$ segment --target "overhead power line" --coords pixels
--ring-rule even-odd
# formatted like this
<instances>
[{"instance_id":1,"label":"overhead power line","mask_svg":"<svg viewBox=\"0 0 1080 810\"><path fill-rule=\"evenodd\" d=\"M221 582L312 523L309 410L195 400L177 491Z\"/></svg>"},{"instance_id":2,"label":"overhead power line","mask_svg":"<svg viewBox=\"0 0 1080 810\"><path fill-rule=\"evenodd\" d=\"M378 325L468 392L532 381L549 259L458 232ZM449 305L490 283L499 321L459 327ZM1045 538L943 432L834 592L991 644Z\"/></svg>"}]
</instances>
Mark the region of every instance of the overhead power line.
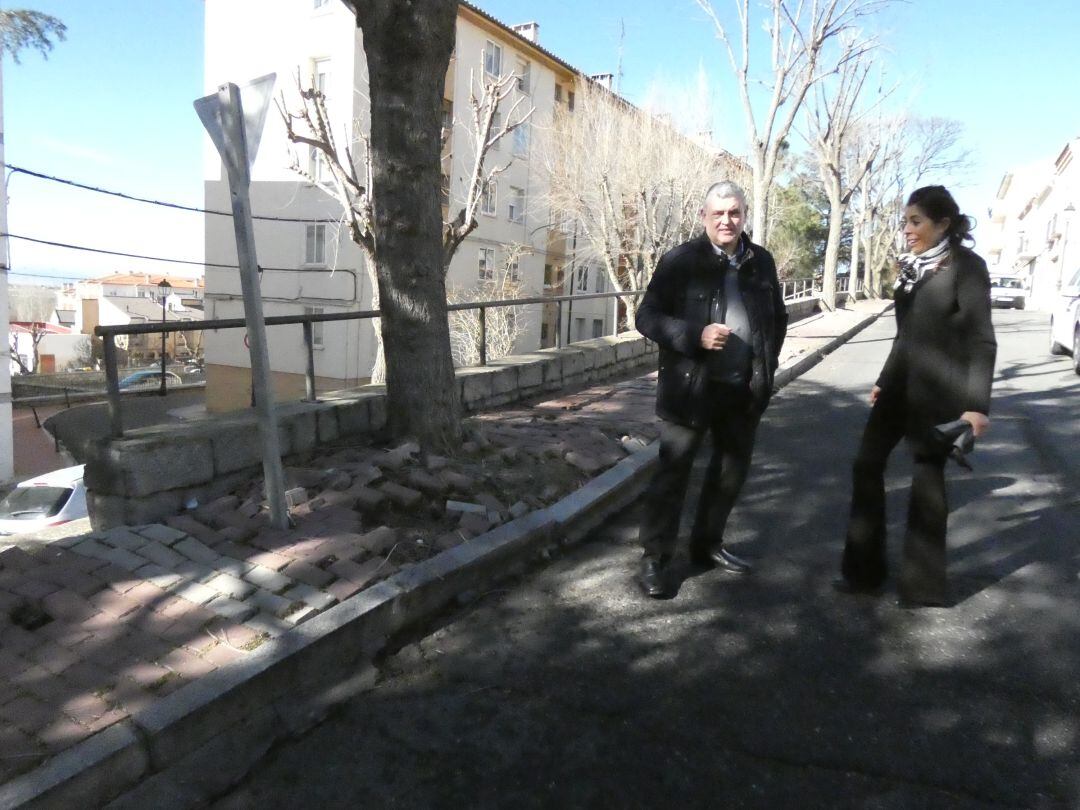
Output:
<instances>
[{"instance_id":1,"label":"overhead power line","mask_svg":"<svg viewBox=\"0 0 1080 810\"><path fill-rule=\"evenodd\" d=\"M117 251L32 238L11 233L0 233L0 237L4 237L49 246L128 258L147 260L168 263L227 269L239 269L239 265L210 262L159 257ZM296 268L260 267L260 271L295 272L314 272L331 273L331 269L315 268ZM17 273L17 270L10 270L11 273Z\"/></svg>"},{"instance_id":2,"label":"overhead power line","mask_svg":"<svg viewBox=\"0 0 1080 810\"><path fill-rule=\"evenodd\" d=\"M179 210L229 217L233 216L232 212L207 209L135 196L120 192L87 185L71 180L45 174L27 169L8 163L3 165L13 173L18 173L41 179L59 183L84 190L113 196L131 201L154 205ZM252 219L267 221L313 224L325 224L337 222L337 219L327 218L318 219L304 218L282 217L266 215L252 215Z\"/></svg>"}]
</instances>

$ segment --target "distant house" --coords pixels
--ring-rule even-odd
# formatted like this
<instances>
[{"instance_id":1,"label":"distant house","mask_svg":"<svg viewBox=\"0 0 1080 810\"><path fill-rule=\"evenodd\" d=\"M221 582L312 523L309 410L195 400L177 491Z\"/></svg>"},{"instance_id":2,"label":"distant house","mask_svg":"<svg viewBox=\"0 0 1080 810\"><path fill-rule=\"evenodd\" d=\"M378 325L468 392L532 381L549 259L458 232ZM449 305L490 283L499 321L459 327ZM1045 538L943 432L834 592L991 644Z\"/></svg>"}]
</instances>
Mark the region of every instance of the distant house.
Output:
<instances>
[{"instance_id":1,"label":"distant house","mask_svg":"<svg viewBox=\"0 0 1080 810\"><path fill-rule=\"evenodd\" d=\"M40 321L30 322L10 322L9 327L9 344L11 352L10 370L12 374L41 373L52 373L64 370L77 360L87 341L87 337L61 325Z\"/></svg>"},{"instance_id":2,"label":"distant house","mask_svg":"<svg viewBox=\"0 0 1080 810\"><path fill-rule=\"evenodd\" d=\"M115 274L66 285L57 295L56 320L85 335L92 335L95 326L186 321L195 322L203 321L204 280L186 277L129 273ZM129 362L146 362L160 359L162 346L160 333L117 337L116 346L125 351ZM192 330L167 334L164 351L169 358L185 360L202 354L202 331ZM162 305L162 281L168 282L164 311Z\"/></svg>"}]
</instances>

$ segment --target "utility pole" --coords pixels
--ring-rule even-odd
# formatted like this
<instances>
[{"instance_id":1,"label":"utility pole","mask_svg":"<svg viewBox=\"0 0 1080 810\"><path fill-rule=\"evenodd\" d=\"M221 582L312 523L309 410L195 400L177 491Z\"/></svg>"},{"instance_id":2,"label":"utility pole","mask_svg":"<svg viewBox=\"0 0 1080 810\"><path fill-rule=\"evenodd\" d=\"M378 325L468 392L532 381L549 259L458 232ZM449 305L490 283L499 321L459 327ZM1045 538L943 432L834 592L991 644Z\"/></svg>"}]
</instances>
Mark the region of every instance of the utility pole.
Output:
<instances>
[{"instance_id":1,"label":"utility pole","mask_svg":"<svg viewBox=\"0 0 1080 810\"><path fill-rule=\"evenodd\" d=\"M219 153L226 168L230 187L233 218L249 343L253 394L255 399L262 450L266 496L269 504L271 525L276 528L287 529L289 520L285 502L283 474L269 363L250 200L250 169L256 155L276 74L268 74L241 88L232 83L222 85L215 94L194 101L195 109Z\"/></svg>"}]
</instances>

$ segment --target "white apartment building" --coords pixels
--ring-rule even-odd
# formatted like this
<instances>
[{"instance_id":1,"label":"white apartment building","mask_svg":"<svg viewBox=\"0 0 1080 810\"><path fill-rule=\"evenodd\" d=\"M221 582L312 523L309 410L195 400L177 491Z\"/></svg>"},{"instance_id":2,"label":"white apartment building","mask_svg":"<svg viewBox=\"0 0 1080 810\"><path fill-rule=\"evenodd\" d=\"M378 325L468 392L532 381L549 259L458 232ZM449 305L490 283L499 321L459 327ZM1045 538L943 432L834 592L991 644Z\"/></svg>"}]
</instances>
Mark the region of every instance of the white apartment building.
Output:
<instances>
[{"instance_id":1,"label":"white apartment building","mask_svg":"<svg viewBox=\"0 0 1080 810\"><path fill-rule=\"evenodd\" d=\"M1080 204L1080 138L1068 142L1056 157L1011 170L1004 175L990 212L991 236L987 257L991 273L1020 276L1029 288L1028 307L1049 310L1061 285L1080 265L1080 222L1075 211Z\"/></svg>"},{"instance_id":2,"label":"white apartment building","mask_svg":"<svg viewBox=\"0 0 1080 810\"><path fill-rule=\"evenodd\" d=\"M470 137L469 95L484 75L515 74L515 88L499 111L506 116L516 98L522 98L521 110L535 109L528 121L489 152L488 166L509 164L485 194L476 229L457 250L447 276L448 295L469 292L506 266L509 246L525 246L513 270L523 297L608 289L599 269L576 261L572 227L552 228L533 151L537 128L548 126L558 111L571 112L577 86L587 78L539 45L536 23L510 27L469 3L461 2L458 10L455 47L446 78L444 110L448 131L444 183L445 213L452 218L462 206L475 153ZM208 94L227 81L241 84L271 72L278 74L275 95L297 109L297 73L306 87L314 80L326 95L329 114L339 140L354 120L363 131L369 128L367 69L360 28L342 0L206 0L205 88ZM254 225L265 316L371 310L372 288L361 251L335 223L256 219ZM252 171L251 201L254 215L302 220L335 219L340 209L335 198L318 184L300 178L290 166L295 155L317 182L321 162L290 144L280 114L271 107ZM376 341L369 321L336 321L314 326L315 372L320 391L367 383L375 357ZM206 335L207 407L214 412L244 407L250 403L249 357L243 330L223 330ZM305 353L299 325L268 328L269 353L276 394L283 400L304 396ZM205 315L207 319L244 317L238 270L207 266ZM582 339L613 331L611 302L583 300L562 323L563 338ZM520 321L519 352L554 344L554 306L531 306ZM205 258L210 265L236 263L233 227L228 217L207 216ZM229 187L218 155L207 138L205 148L206 208L229 211Z\"/></svg>"}]
</instances>

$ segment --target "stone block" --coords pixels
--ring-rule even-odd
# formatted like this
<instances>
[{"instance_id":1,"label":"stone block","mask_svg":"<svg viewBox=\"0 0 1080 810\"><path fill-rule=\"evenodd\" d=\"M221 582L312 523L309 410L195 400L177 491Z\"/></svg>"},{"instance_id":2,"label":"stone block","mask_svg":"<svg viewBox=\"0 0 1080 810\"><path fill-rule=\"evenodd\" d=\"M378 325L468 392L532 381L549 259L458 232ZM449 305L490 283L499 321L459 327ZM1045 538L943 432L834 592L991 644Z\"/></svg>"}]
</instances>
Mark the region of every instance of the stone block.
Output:
<instances>
[{"instance_id":1,"label":"stone block","mask_svg":"<svg viewBox=\"0 0 1080 810\"><path fill-rule=\"evenodd\" d=\"M139 555L165 569L172 569L184 562L187 558L174 551L163 543L156 542L149 543L143 548L138 551Z\"/></svg>"},{"instance_id":2,"label":"stone block","mask_svg":"<svg viewBox=\"0 0 1080 810\"><path fill-rule=\"evenodd\" d=\"M497 365L489 366L490 372L492 376L492 392L494 396L512 393L516 393L519 387L517 366L513 364Z\"/></svg>"},{"instance_id":3,"label":"stone block","mask_svg":"<svg viewBox=\"0 0 1080 810\"><path fill-rule=\"evenodd\" d=\"M396 529L386 526L381 526L361 536L359 543L373 555L386 556L398 542Z\"/></svg>"},{"instance_id":4,"label":"stone block","mask_svg":"<svg viewBox=\"0 0 1080 810\"><path fill-rule=\"evenodd\" d=\"M145 537L132 531L125 527L117 527L108 530L100 534L100 537L103 542L111 546L133 552L137 551L149 542Z\"/></svg>"},{"instance_id":5,"label":"stone block","mask_svg":"<svg viewBox=\"0 0 1080 810\"><path fill-rule=\"evenodd\" d=\"M376 514L387 506L389 499L383 492L365 487L353 488L351 491L355 497L355 507L365 514Z\"/></svg>"},{"instance_id":6,"label":"stone block","mask_svg":"<svg viewBox=\"0 0 1080 810\"><path fill-rule=\"evenodd\" d=\"M323 610L335 604L336 600L332 595L315 587L302 583L298 583L284 592L283 596L295 602L299 601L318 610Z\"/></svg>"},{"instance_id":7,"label":"stone block","mask_svg":"<svg viewBox=\"0 0 1080 810\"><path fill-rule=\"evenodd\" d=\"M445 481L451 490L460 494L471 493L475 485L472 478L464 474L450 470L445 470L440 473L440 477Z\"/></svg>"},{"instance_id":8,"label":"stone block","mask_svg":"<svg viewBox=\"0 0 1080 810\"><path fill-rule=\"evenodd\" d=\"M156 524L152 524L138 529L138 533L147 539L168 545L186 537L186 533L169 525Z\"/></svg>"},{"instance_id":9,"label":"stone block","mask_svg":"<svg viewBox=\"0 0 1080 810\"><path fill-rule=\"evenodd\" d=\"M258 468L262 462L262 444L259 436L257 423L253 420L237 420L214 433L211 438L215 474L219 476L250 468Z\"/></svg>"},{"instance_id":10,"label":"stone block","mask_svg":"<svg viewBox=\"0 0 1080 810\"><path fill-rule=\"evenodd\" d=\"M405 509L414 509L418 507L423 500L423 494L418 491L398 484L394 482L389 481L379 485L378 490L393 502L395 506Z\"/></svg>"},{"instance_id":11,"label":"stone block","mask_svg":"<svg viewBox=\"0 0 1080 810\"><path fill-rule=\"evenodd\" d=\"M245 601L260 611L280 619L287 615L292 609L293 601L284 597L263 589L258 589Z\"/></svg>"},{"instance_id":12,"label":"stone block","mask_svg":"<svg viewBox=\"0 0 1080 810\"><path fill-rule=\"evenodd\" d=\"M208 565L216 561L220 555L215 551L194 538L188 537L174 544L173 549L188 559L195 562Z\"/></svg>"},{"instance_id":13,"label":"stone block","mask_svg":"<svg viewBox=\"0 0 1080 810\"><path fill-rule=\"evenodd\" d=\"M281 592L293 584L293 580L273 569L262 565L256 565L244 575L244 579L258 586L260 589L275 593ZM287 560L282 566L286 566Z\"/></svg>"},{"instance_id":14,"label":"stone block","mask_svg":"<svg viewBox=\"0 0 1080 810\"><path fill-rule=\"evenodd\" d=\"M486 369L478 368L465 368L457 371L462 406L469 411L476 410L484 406L491 398L493 394L493 374Z\"/></svg>"},{"instance_id":15,"label":"stone block","mask_svg":"<svg viewBox=\"0 0 1080 810\"><path fill-rule=\"evenodd\" d=\"M409 487L419 490L429 495L442 495L448 487L445 481L441 478L423 470L416 469L410 471L406 477L406 481Z\"/></svg>"},{"instance_id":16,"label":"stone block","mask_svg":"<svg viewBox=\"0 0 1080 810\"><path fill-rule=\"evenodd\" d=\"M280 424L287 429L290 441L289 448L289 454L301 455L313 452L318 443L316 414L313 409L297 412L288 413L280 419Z\"/></svg>"},{"instance_id":17,"label":"stone block","mask_svg":"<svg viewBox=\"0 0 1080 810\"><path fill-rule=\"evenodd\" d=\"M214 459L212 443L209 438L155 437L151 439L117 440L117 450L121 451L116 460L121 472L122 492L112 493L136 497L151 496L165 489L174 489L206 483L214 478ZM139 523L147 523L152 521L135 520Z\"/></svg>"},{"instance_id":18,"label":"stone block","mask_svg":"<svg viewBox=\"0 0 1080 810\"><path fill-rule=\"evenodd\" d=\"M237 600L243 600L255 591L256 587L250 583L229 574L221 573L206 581L206 585L224 595Z\"/></svg>"},{"instance_id":19,"label":"stone block","mask_svg":"<svg viewBox=\"0 0 1080 810\"><path fill-rule=\"evenodd\" d=\"M325 444L336 441L339 438L340 432L337 413L336 409L326 404L322 404L316 412L316 431L318 444Z\"/></svg>"},{"instance_id":20,"label":"stone block","mask_svg":"<svg viewBox=\"0 0 1080 810\"><path fill-rule=\"evenodd\" d=\"M354 437L367 434L370 430L369 399L365 397L360 399L338 402L334 405L337 415L339 436Z\"/></svg>"},{"instance_id":21,"label":"stone block","mask_svg":"<svg viewBox=\"0 0 1080 810\"><path fill-rule=\"evenodd\" d=\"M206 603L206 608L224 618L237 622L242 622L254 616L258 611L258 606L240 601L223 595L218 596Z\"/></svg>"}]
</instances>

